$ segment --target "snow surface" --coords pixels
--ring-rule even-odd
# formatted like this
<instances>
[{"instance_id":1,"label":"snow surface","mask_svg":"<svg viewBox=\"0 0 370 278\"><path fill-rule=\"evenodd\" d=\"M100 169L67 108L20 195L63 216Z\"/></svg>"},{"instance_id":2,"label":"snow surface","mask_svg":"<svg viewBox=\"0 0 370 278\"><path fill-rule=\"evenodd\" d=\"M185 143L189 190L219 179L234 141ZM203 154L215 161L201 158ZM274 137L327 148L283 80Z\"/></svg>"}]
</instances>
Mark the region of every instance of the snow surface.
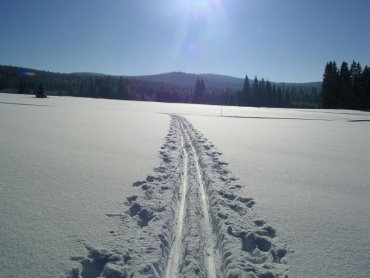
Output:
<instances>
[{"instance_id":1,"label":"snow surface","mask_svg":"<svg viewBox=\"0 0 370 278\"><path fill-rule=\"evenodd\" d=\"M247 108L222 107L223 118L220 106L168 104L60 97L37 99L27 95L0 94L0 277L98 277L122 277L131 271L138 277L157 275L171 277L165 271L167 263L180 270L178 277L207 276L213 271L208 266L213 259L218 275L234 274L243 277L269 275L282 277L287 270L290 277L369 277L370 273L370 171L370 116L368 112L350 111ZM183 200L183 183L187 183L187 194ZM202 198L202 189L208 197Z\"/></svg>"},{"instance_id":2,"label":"snow surface","mask_svg":"<svg viewBox=\"0 0 370 278\"><path fill-rule=\"evenodd\" d=\"M69 257L85 255L86 251L84 243L96 246L104 245L104 241L113 225L106 214L118 212L125 201L127 195L135 193L132 183L152 171L152 166L158 163L159 159L157 155L170 121L169 117L164 115L136 111L129 102L121 102L76 98L48 98L41 101L31 96L0 94L0 265L0 277L66 277L65 272L78 264ZM36 104L49 106L18 105L9 103Z\"/></svg>"},{"instance_id":3,"label":"snow surface","mask_svg":"<svg viewBox=\"0 0 370 278\"><path fill-rule=\"evenodd\" d=\"M227 117L220 118L188 116L189 121L217 146L218 150L224 153L224 159L232 166L234 174L239 177L247 196L252 196L256 202L254 210L278 231L279 239L295 252L287 254L291 277L370 277L370 269L370 116L369 112L348 111L277 109L240 108L228 107L224 111L227 116L237 116L241 118Z\"/></svg>"}]
</instances>

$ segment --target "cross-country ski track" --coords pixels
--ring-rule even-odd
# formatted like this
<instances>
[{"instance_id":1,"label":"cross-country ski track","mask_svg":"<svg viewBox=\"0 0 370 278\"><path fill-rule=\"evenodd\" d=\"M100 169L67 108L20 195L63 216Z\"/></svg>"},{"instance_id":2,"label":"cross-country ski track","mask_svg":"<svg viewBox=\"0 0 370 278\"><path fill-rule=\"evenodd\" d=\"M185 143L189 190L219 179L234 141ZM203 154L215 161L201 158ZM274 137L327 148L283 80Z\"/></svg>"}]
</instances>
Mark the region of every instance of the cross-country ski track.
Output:
<instances>
[{"instance_id":1,"label":"cross-country ski track","mask_svg":"<svg viewBox=\"0 0 370 278\"><path fill-rule=\"evenodd\" d=\"M80 262L80 266L67 273L69 277L199 277L288 277L288 268L285 256L288 250L279 243L275 230L256 215L253 210L254 200L242 194L242 186L231 172L227 162L222 161L221 155L212 144L183 117L171 114L170 128L160 151L161 163L154 171L143 180L132 184L139 189L136 195L129 196L121 212L106 214L117 222L117 230L112 232L111 250L101 249L86 244L88 257L71 258Z\"/></svg>"}]
</instances>

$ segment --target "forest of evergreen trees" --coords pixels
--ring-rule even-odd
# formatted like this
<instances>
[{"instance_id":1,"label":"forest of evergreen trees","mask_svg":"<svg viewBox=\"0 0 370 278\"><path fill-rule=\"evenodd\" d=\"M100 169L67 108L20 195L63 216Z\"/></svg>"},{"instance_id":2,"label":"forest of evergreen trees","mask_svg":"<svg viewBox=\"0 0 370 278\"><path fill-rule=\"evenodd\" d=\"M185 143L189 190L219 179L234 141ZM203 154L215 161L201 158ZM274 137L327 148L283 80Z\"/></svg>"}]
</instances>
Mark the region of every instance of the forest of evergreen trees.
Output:
<instances>
[{"instance_id":1,"label":"forest of evergreen trees","mask_svg":"<svg viewBox=\"0 0 370 278\"><path fill-rule=\"evenodd\" d=\"M244 80L243 90L238 92L231 97L230 104L242 106L271 107L288 107L311 108L318 108L320 105L321 95L319 90L313 86L309 87L305 86L288 86L284 84L276 84L264 79L259 80L256 76L252 83L252 85L247 75Z\"/></svg>"},{"instance_id":2,"label":"forest of evergreen trees","mask_svg":"<svg viewBox=\"0 0 370 278\"><path fill-rule=\"evenodd\" d=\"M368 66L365 66L363 70L359 62L353 61L349 69L347 62L342 62L340 69L338 71L337 65L335 61L331 61L326 64L322 84L322 108L345 109L370 109L370 70Z\"/></svg>"},{"instance_id":3,"label":"forest of evergreen trees","mask_svg":"<svg viewBox=\"0 0 370 278\"><path fill-rule=\"evenodd\" d=\"M226 104L229 97L230 92L222 88L205 88L203 82L202 94L202 98L195 98L194 87L177 86L158 82L151 82L129 77L103 75L99 74L82 74L84 73L72 74L56 73L10 66L0 66L0 91L7 92L25 94L35 94L41 83L45 87L48 95L85 97L114 99L167 102L189 103Z\"/></svg>"},{"instance_id":4,"label":"forest of evergreen trees","mask_svg":"<svg viewBox=\"0 0 370 278\"><path fill-rule=\"evenodd\" d=\"M246 75L243 90L236 92L227 88L207 88L205 83L201 77L198 77L193 87L179 86L158 82L145 81L135 78L97 74L80 73L72 74L56 73L10 66L0 66L0 91L24 94L35 94L41 85L46 89L47 95L101 98L131 100L205 104L251 106L316 108L320 106L321 102L321 98L319 90L313 86L290 85L274 83L269 81L254 79L252 85Z\"/></svg>"}]
</instances>

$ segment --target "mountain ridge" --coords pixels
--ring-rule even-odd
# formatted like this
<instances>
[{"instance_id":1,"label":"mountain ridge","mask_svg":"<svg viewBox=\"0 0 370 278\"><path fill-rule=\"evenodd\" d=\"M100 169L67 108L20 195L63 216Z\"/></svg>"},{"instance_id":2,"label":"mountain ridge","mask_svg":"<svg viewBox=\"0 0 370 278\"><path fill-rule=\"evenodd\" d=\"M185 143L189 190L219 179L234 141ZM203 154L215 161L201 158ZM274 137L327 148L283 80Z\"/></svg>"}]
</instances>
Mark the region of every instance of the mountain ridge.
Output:
<instances>
[{"instance_id":1,"label":"mountain ridge","mask_svg":"<svg viewBox=\"0 0 370 278\"><path fill-rule=\"evenodd\" d=\"M17 68L24 71L32 71L42 73L63 74L67 74L73 76L121 77L151 82L155 82L182 87L194 87L197 77L201 77L204 81L206 87L214 89L218 88L225 89L230 89L235 91L239 91L243 89L244 78L236 77L222 74L208 73L203 73L199 74L193 73L188 73L180 71L175 71L157 74L139 75L113 75L101 73L89 72L79 72L65 73L42 70L16 66L0 65L2 67L10 67ZM321 90L321 81L307 82L279 82L269 81L273 84L290 87L311 87ZM253 83L253 79L249 79L251 86Z\"/></svg>"},{"instance_id":2,"label":"mountain ridge","mask_svg":"<svg viewBox=\"0 0 370 278\"><path fill-rule=\"evenodd\" d=\"M244 78L237 77L226 75L210 73L203 73L199 74L193 73L189 73L178 71L162 73L157 74L141 75L136 75L132 76L128 75L123 75L123 77L131 78L146 81L155 82L159 82L177 86L194 86L197 77L201 77L204 81L207 88L220 88L236 90L240 90L243 88ZM282 82L270 81L272 84L289 86L290 87L314 87L318 89L321 88L321 81L303 82ZM249 79L251 85L253 83L253 79Z\"/></svg>"}]
</instances>

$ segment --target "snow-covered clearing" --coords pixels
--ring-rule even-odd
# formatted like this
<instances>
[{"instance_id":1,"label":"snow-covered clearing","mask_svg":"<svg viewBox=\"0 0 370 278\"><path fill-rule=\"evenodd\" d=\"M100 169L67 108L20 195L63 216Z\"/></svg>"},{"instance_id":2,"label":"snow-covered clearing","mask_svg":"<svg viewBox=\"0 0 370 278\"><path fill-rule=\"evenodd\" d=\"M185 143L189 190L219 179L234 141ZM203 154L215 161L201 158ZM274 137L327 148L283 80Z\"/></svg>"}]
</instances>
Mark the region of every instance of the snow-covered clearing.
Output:
<instances>
[{"instance_id":1,"label":"snow-covered clearing","mask_svg":"<svg viewBox=\"0 0 370 278\"><path fill-rule=\"evenodd\" d=\"M355 111L270 109L223 107L223 118L218 106L150 103L58 97L40 100L30 96L0 94L0 251L0 277L127 277L252 277L339 277L368 277L370 273L370 221L368 215L370 208L370 117L369 113Z\"/></svg>"},{"instance_id":2,"label":"snow-covered clearing","mask_svg":"<svg viewBox=\"0 0 370 278\"><path fill-rule=\"evenodd\" d=\"M275 109L229 108L225 109L228 116L236 116L240 118L228 117L219 118L187 116L188 120L209 139L214 143L223 154L225 161L229 162L243 187L246 196L252 196L256 202L254 210L278 231L279 240L295 252L287 254L291 277L370 277L370 271L370 146L370 113L354 111Z\"/></svg>"}]
</instances>

